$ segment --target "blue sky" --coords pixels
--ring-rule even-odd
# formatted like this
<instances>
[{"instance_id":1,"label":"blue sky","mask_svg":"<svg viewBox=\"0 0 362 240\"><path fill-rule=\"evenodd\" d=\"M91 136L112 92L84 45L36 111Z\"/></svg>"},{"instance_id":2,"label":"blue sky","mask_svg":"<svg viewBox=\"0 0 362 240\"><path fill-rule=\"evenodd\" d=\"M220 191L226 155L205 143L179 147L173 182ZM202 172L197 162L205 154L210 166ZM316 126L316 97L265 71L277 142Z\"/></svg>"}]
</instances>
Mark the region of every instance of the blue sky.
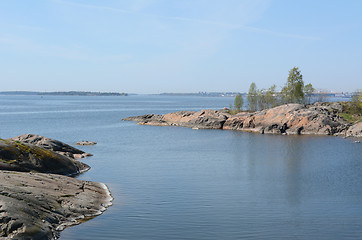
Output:
<instances>
[{"instance_id":1,"label":"blue sky","mask_svg":"<svg viewBox=\"0 0 362 240\"><path fill-rule=\"evenodd\" d=\"M282 87L286 81L290 69L295 66L299 67L303 75L305 83L312 83L315 88L339 91L350 91L362 88L362 0L317 0L155 0L40 0L36 1L18 0L1 0L0 5L0 91L17 90L42 91L64 91L71 90L94 91L109 91L142 93L217 91L247 91L251 82L255 82L259 88L267 88L273 84Z\"/></svg>"}]
</instances>

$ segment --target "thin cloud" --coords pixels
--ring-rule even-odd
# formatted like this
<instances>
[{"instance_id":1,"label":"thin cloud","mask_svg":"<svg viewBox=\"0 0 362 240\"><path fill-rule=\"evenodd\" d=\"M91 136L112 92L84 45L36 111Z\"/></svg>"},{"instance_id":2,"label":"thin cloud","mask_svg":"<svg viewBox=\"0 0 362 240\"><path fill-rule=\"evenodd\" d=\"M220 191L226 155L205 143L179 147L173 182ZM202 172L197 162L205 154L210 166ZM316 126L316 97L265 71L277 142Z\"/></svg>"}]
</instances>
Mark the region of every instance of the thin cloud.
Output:
<instances>
[{"instance_id":1,"label":"thin cloud","mask_svg":"<svg viewBox=\"0 0 362 240\"><path fill-rule=\"evenodd\" d=\"M3 22L1 23L0 24L3 28L4 27L16 28L21 30L38 31L44 31L44 28L39 27L35 26L25 25L14 24L6 23Z\"/></svg>"},{"instance_id":2,"label":"thin cloud","mask_svg":"<svg viewBox=\"0 0 362 240\"><path fill-rule=\"evenodd\" d=\"M238 28L253 32L258 32L267 34L277 36L291 38L298 39L307 40L318 41L323 39L319 37L317 37L305 36L279 32L273 31L266 29L252 27L246 26L241 26Z\"/></svg>"},{"instance_id":3,"label":"thin cloud","mask_svg":"<svg viewBox=\"0 0 362 240\"><path fill-rule=\"evenodd\" d=\"M77 3L67 1L59 0L53 0L53 2L55 2L59 4L69 5L72 6L76 6L81 7L94 9L105 10L110 11L123 13L132 14L137 13L134 11L132 11L115 8L102 6L93 5Z\"/></svg>"},{"instance_id":4,"label":"thin cloud","mask_svg":"<svg viewBox=\"0 0 362 240\"><path fill-rule=\"evenodd\" d=\"M216 22L199 19L180 17L164 16L160 15L150 14L141 13L137 11L133 11L116 8L101 6L85 4L76 3L67 1L59 0L53 0L54 2L67 5L88 8L92 9L105 10L109 11L122 13L127 14L140 15L138 16L150 17L166 19L182 21L189 22L204 24L213 25L229 28L236 28L237 26L235 25L227 24Z\"/></svg>"},{"instance_id":5,"label":"thin cloud","mask_svg":"<svg viewBox=\"0 0 362 240\"><path fill-rule=\"evenodd\" d=\"M11 43L11 39L7 38L0 37L0 42L5 43Z\"/></svg>"},{"instance_id":6,"label":"thin cloud","mask_svg":"<svg viewBox=\"0 0 362 240\"><path fill-rule=\"evenodd\" d=\"M192 18L176 17L156 16L158 17L168 19L177 20L181 21L197 23L201 24L212 25L225 28L232 29L238 28L238 26L236 25L229 24L217 22L205 20Z\"/></svg>"},{"instance_id":7,"label":"thin cloud","mask_svg":"<svg viewBox=\"0 0 362 240\"><path fill-rule=\"evenodd\" d=\"M31 52L45 56L49 56L71 60L91 62L108 61L121 62L125 62L130 60L134 57L128 54L108 55L102 55L98 56L95 54L87 54L81 51L77 48L71 48L52 45L41 45L31 40L17 37L13 36L9 37L0 37L0 46L2 45L7 46L18 51L25 52Z\"/></svg>"},{"instance_id":8,"label":"thin cloud","mask_svg":"<svg viewBox=\"0 0 362 240\"><path fill-rule=\"evenodd\" d=\"M200 24L211 25L219 27L233 30L237 29L244 30L252 32L257 32L281 37L297 39L305 40L318 41L323 39L319 37L305 36L293 34L278 32L266 29L261 28L257 28L244 25L231 24L218 22L192 18L166 16L150 14L141 13L137 11L133 11L116 8L101 6L91 5L87 4L83 4L60 0L53 0L54 2L62 4L87 8L117 12L125 14L131 14L140 16L157 18L173 20L186 22L190 22Z\"/></svg>"}]
</instances>

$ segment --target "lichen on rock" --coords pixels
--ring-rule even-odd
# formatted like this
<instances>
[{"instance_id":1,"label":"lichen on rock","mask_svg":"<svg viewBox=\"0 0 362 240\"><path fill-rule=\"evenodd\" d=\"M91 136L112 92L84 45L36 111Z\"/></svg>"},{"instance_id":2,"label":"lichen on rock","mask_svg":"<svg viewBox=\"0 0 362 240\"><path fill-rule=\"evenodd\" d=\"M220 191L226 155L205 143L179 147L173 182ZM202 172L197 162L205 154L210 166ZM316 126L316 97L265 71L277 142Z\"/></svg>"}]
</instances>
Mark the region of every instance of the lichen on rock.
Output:
<instances>
[{"instance_id":1,"label":"lichen on rock","mask_svg":"<svg viewBox=\"0 0 362 240\"><path fill-rule=\"evenodd\" d=\"M57 153L47 149L26 143L18 141L12 140L0 140L0 170L9 170L25 172L35 172L50 173L66 175L74 175L89 170L90 167L88 165L74 159Z\"/></svg>"}]
</instances>

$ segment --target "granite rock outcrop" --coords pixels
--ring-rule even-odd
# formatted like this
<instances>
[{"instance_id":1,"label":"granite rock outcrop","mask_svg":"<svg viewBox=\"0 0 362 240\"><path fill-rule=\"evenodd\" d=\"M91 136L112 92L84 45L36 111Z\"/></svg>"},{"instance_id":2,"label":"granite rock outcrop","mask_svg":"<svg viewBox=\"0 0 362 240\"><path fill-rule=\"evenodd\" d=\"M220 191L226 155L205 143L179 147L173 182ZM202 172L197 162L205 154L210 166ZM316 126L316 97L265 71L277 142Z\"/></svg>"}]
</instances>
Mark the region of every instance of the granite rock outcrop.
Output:
<instances>
[{"instance_id":1,"label":"granite rock outcrop","mask_svg":"<svg viewBox=\"0 0 362 240\"><path fill-rule=\"evenodd\" d=\"M64 155L61 155L56 152L37 146L19 141L11 140L6 140L0 139L0 170L6 170L26 172L34 172L51 173L65 175L75 175L85 171L89 170L90 167L86 164Z\"/></svg>"},{"instance_id":2,"label":"granite rock outcrop","mask_svg":"<svg viewBox=\"0 0 362 240\"><path fill-rule=\"evenodd\" d=\"M111 205L112 198L108 190L104 184L79 180L64 176L53 174L13 172L11 171L0 171L0 239L57 239L60 232L66 227L77 224L81 221L101 214L107 207Z\"/></svg>"},{"instance_id":3,"label":"granite rock outcrop","mask_svg":"<svg viewBox=\"0 0 362 240\"><path fill-rule=\"evenodd\" d=\"M208 110L204 110L196 112L192 111L183 111L161 115L156 115L150 114L142 116L130 117L123 119L129 121L136 121L140 124L148 125L171 126L178 126L202 129L215 129L236 130L263 133L264 134L310 134L319 135L361 136L361 130L360 123L353 125L349 123L337 114L343 110L343 106L339 103L316 103L311 105L293 104L288 104L256 112L242 112L235 115L230 115L224 111Z\"/></svg>"},{"instance_id":4,"label":"granite rock outcrop","mask_svg":"<svg viewBox=\"0 0 362 240\"><path fill-rule=\"evenodd\" d=\"M76 159L92 156L92 154L83 151L73 147L60 141L34 134L25 134L9 139L10 140L19 141L25 143L37 146L44 148L65 156Z\"/></svg>"},{"instance_id":5,"label":"granite rock outcrop","mask_svg":"<svg viewBox=\"0 0 362 240\"><path fill-rule=\"evenodd\" d=\"M76 179L68 177L89 170L89 166L74 158L90 156L82 151L56 140L51 139L36 135L26 134L12 139L0 139L0 239L57 239L60 233L65 227L78 224L87 219L101 214L112 203L112 197L105 184Z\"/></svg>"},{"instance_id":6,"label":"granite rock outcrop","mask_svg":"<svg viewBox=\"0 0 362 240\"><path fill-rule=\"evenodd\" d=\"M357 123L351 126L348 130L346 134L347 137L362 137L362 122L358 122L360 123Z\"/></svg>"}]
</instances>

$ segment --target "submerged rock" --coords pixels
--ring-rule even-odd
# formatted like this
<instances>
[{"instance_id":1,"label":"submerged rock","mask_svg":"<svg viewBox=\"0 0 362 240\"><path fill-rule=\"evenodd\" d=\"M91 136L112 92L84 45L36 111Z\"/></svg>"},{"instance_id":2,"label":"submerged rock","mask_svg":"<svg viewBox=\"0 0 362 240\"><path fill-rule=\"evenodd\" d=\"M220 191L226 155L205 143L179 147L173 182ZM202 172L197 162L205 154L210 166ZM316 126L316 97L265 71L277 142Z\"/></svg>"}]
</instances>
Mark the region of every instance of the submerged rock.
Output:
<instances>
[{"instance_id":1,"label":"submerged rock","mask_svg":"<svg viewBox=\"0 0 362 240\"><path fill-rule=\"evenodd\" d=\"M59 237L59 232L68 226L78 224L86 219L101 214L107 207L111 205L112 198L107 188L104 184L80 180L60 175L35 173L25 173L5 171L0 170L0 238L8 239L55 239Z\"/></svg>"},{"instance_id":2,"label":"submerged rock","mask_svg":"<svg viewBox=\"0 0 362 240\"><path fill-rule=\"evenodd\" d=\"M0 139L0 170L8 170L26 172L33 172L52 173L64 175L74 175L86 171L91 167L79 161L75 160L71 158L57 153L47 149L26 143L18 141L10 140L6 140Z\"/></svg>"}]
</instances>

